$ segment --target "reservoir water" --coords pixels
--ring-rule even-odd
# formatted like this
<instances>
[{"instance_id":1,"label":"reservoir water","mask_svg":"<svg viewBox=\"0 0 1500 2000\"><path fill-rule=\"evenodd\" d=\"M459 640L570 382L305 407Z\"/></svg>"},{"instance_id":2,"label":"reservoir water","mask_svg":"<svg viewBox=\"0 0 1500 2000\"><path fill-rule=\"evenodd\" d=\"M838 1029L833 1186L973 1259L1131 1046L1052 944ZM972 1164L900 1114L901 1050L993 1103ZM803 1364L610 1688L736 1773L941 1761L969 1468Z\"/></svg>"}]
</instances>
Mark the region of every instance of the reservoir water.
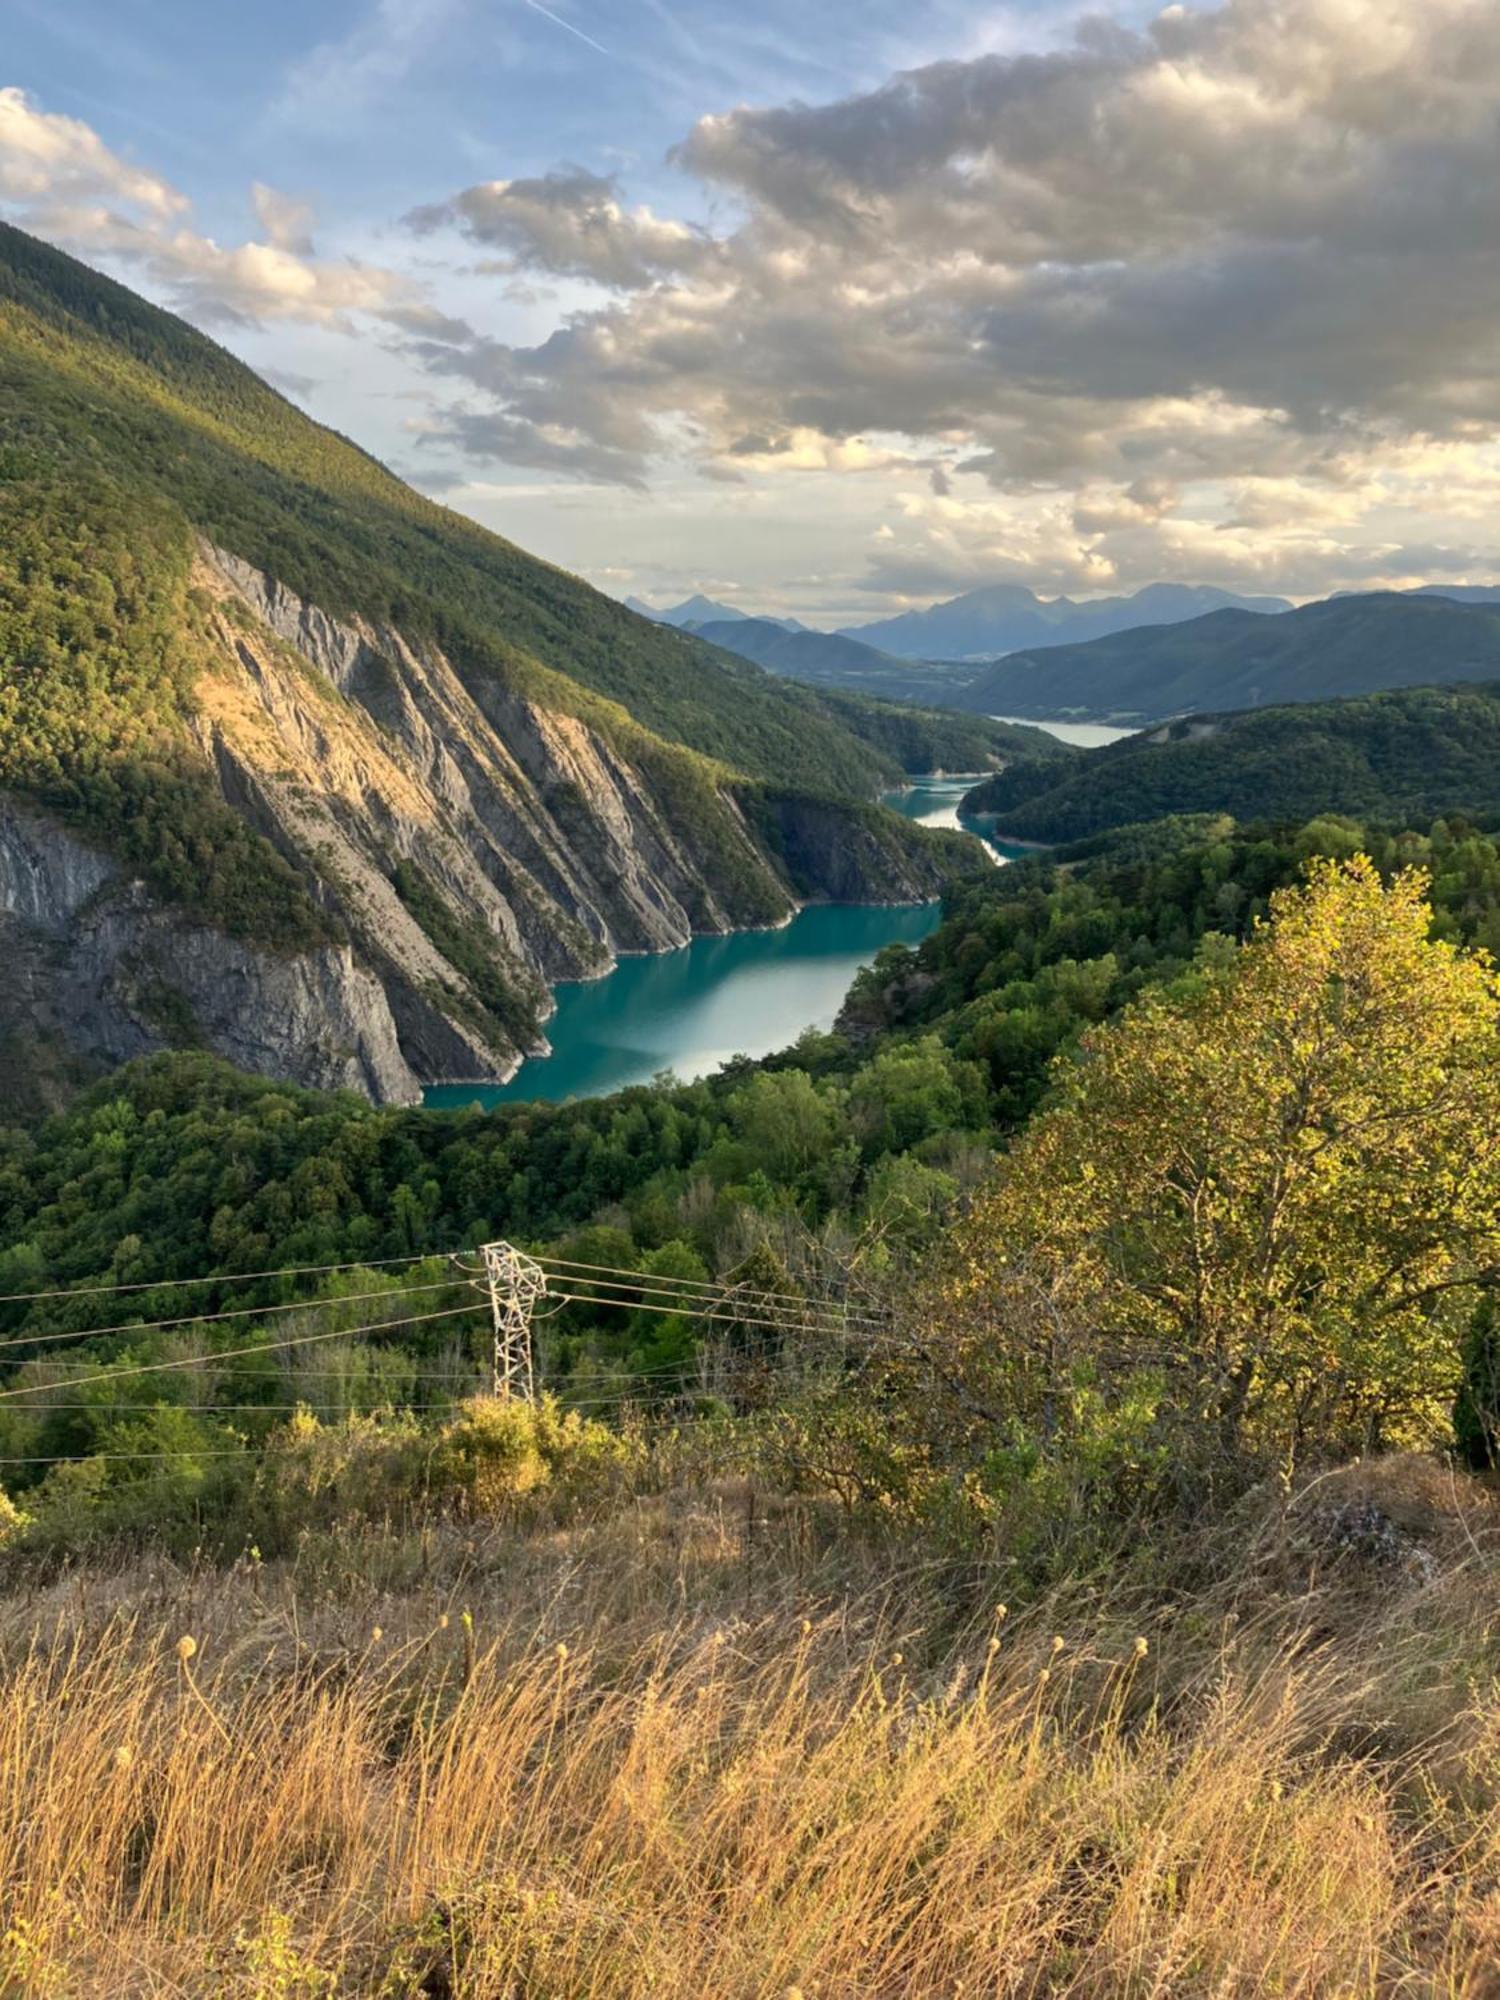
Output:
<instances>
[{"instance_id":1,"label":"reservoir water","mask_svg":"<svg viewBox=\"0 0 1500 2000\"><path fill-rule=\"evenodd\" d=\"M622 959L614 972L597 981L563 984L556 989L557 1011L545 1029L555 1053L526 1063L505 1086L453 1085L429 1088L424 1101L433 1108L595 1095L646 1081L669 1067L684 1081L709 1073L737 1054L761 1055L789 1045L807 1025L830 1026L857 970L893 939L915 945L937 925L941 907L936 903L914 906L811 906L781 929L702 938L674 951Z\"/></svg>"},{"instance_id":2,"label":"reservoir water","mask_svg":"<svg viewBox=\"0 0 1500 2000\"><path fill-rule=\"evenodd\" d=\"M989 719L1003 722L1020 723L1040 729L1075 747L1088 748L1102 747L1135 732L1112 725L1062 720L1045 720L1012 716L995 716Z\"/></svg>"},{"instance_id":3,"label":"reservoir water","mask_svg":"<svg viewBox=\"0 0 1500 2000\"><path fill-rule=\"evenodd\" d=\"M425 1093L425 1104L438 1109L594 1095L648 1081L667 1068L686 1081L710 1073L736 1054L760 1056L789 1045L806 1027L830 1028L855 974L891 941L917 944L937 926L941 908L936 902L917 906L811 906L778 930L700 938L675 951L622 959L614 972L596 981L562 984L556 990L557 1011L545 1029L554 1054L526 1062L509 1083L436 1085ZM972 777L924 778L886 796L886 804L923 825L958 828L958 802L976 780ZM975 823L966 829L984 839L997 863L1021 857L1028 850L994 841Z\"/></svg>"}]
</instances>

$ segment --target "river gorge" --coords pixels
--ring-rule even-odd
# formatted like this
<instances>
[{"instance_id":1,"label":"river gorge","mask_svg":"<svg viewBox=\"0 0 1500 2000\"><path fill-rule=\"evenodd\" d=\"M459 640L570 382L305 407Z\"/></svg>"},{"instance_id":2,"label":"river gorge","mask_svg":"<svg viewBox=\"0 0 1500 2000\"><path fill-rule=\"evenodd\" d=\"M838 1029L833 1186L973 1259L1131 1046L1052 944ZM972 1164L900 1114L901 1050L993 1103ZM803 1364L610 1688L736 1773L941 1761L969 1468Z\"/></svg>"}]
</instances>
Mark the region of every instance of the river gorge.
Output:
<instances>
[{"instance_id":1,"label":"river gorge","mask_svg":"<svg viewBox=\"0 0 1500 2000\"><path fill-rule=\"evenodd\" d=\"M593 1095L644 1082L667 1068L685 1080L709 1073L737 1054L760 1056L787 1045L807 1026L830 1027L857 971L890 942L920 943L939 923L939 902L914 905L810 905L781 928L698 938L678 950L627 957L602 980L564 983L556 988L557 1011L546 1027L553 1055L526 1062L506 1085L452 1084L428 1088L423 1101L435 1109ZM885 796L885 803L922 825L959 827L958 805L974 776L922 778ZM1002 864L1026 850L988 840L981 827L968 825Z\"/></svg>"}]
</instances>

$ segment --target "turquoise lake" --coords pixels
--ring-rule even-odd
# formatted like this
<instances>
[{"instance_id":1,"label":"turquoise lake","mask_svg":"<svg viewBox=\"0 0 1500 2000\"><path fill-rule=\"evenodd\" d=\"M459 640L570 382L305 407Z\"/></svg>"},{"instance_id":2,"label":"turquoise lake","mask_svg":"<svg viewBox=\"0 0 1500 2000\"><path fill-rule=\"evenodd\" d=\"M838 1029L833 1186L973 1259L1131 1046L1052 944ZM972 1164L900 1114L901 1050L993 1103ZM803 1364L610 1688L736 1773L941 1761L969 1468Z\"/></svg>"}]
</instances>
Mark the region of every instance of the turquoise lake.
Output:
<instances>
[{"instance_id":1,"label":"turquoise lake","mask_svg":"<svg viewBox=\"0 0 1500 2000\"><path fill-rule=\"evenodd\" d=\"M622 959L615 971L598 981L564 984L556 989L557 1011L545 1027L554 1054L527 1062L506 1086L460 1084L431 1087L424 1100L431 1109L593 1095L648 1081L668 1067L684 1080L710 1073L736 1054L760 1056L789 1045L807 1026L830 1027L857 971L893 940L916 945L936 927L941 907L935 903L913 906L812 906L778 930L699 939L674 952ZM974 779L924 779L886 798L889 805L923 824L956 827L958 802ZM997 864L1024 851L988 842Z\"/></svg>"}]
</instances>

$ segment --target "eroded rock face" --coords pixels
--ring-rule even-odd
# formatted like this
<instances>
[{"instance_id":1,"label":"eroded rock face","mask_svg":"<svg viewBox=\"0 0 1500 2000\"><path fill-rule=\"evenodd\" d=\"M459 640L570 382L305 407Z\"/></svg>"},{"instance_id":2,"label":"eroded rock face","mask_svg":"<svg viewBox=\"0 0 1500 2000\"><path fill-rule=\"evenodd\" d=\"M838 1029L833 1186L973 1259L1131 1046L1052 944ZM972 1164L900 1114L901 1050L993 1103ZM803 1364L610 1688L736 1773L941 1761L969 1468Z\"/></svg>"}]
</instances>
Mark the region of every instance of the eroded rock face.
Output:
<instances>
[{"instance_id":1,"label":"eroded rock face","mask_svg":"<svg viewBox=\"0 0 1500 2000\"><path fill-rule=\"evenodd\" d=\"M394 1020L379 982L346 946L330 946L288 957L262 952L155 905L142 885L50 821L0 798L0 946L5 968L0 1030L23 1029L62 1041L87 1061L108 1066L174 1042L208 1046L247 1070L321 1088L353 1088L381 1101L416 1102L420 1081L403 1057Z\"/></svg>"},{"instance_id":2,"label":"eroded rock face","mask_svg":"<svg viewBox=\"0 0 1500 2000\"><path fill-rule=\"evenodd\" d=\"M936 892L938 869L818 801L780 801L751 825L736 794L705 762L644 737L637 758L632 725L598 726L588 702L548 701L551 676L459 671L440 649L364 619L338 620L232 555L201 544L193 580L210 642L190 727L225 799L296 868L347 942L290 955L232 938L159 903L111 861L28 807L0 802L0 932L10 947L11 975L0 1005L0 1032L51 1036L93 1061L116 1062L168 1043L198 1043L253 1071L322 1087L352 1086L379 1101L414 1102L426 1081L507 1079L526 1055L544 1052L551 983L605 973L620 953L672 949L696 935L784 921L802 898L910 901Z\"/></svg>"}]
</instances>

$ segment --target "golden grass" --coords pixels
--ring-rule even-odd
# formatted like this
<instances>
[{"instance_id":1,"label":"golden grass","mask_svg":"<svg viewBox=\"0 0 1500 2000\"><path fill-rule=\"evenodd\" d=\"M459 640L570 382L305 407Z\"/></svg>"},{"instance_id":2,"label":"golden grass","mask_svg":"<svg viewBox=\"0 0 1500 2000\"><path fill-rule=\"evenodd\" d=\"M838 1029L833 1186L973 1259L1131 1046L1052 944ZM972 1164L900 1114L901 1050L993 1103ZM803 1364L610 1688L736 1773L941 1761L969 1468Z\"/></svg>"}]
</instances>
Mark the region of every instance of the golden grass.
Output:
<instances>
[{"instance_id":1,"label":"golden grass","mask_svg":"<svg viewBox=\"0 0 1500 2000\"><path fill-rule=\"evenodd\" d=\"M462 1995L474 2000L632 1995L836 2000L935 1995L1466 1995L1500 1993L1500 1716L1493 1683L1500 1555L1486 1496L1444 1498L1438 1473L1409 1466L1384 1476L1383 1505L1424 1532L1431 1561L1407 1571L1345 1558L1328 1576L1294 1535L1264 1536L1235 1579L1196 1599L1143 1607L1095 1590L997 1619L979 1576L959 1617L952 1576L827 1546L804 1511L781 1508L749 1534L743 1493L651 1501L591 1528L318 1550L284 1573L249 1564L221 1577L153 1568L64 1580L0 1602L0 1995Z\"/></svg>"}]
</instances>

